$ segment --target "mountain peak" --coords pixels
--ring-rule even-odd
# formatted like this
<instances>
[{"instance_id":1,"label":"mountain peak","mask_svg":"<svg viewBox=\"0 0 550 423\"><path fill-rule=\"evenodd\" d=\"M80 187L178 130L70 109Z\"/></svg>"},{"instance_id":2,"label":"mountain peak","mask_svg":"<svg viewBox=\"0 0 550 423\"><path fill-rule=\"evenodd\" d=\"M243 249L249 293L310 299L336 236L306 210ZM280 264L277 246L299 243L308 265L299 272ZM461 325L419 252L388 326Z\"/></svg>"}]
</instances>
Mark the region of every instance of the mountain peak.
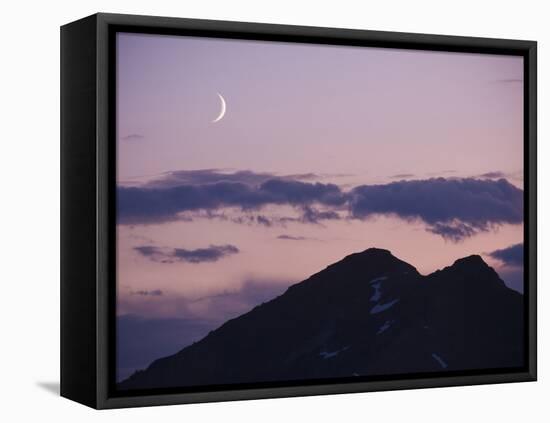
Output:
<instances>
[{"instance_id":1,"label":"mountain peak","mask_svg":"<svg viewBox=\"0 0 550 423\"><path fill-rule=\"evenodd\" d=\"M340 261L328 266L329 269L340 269L343 267L352 269L359 275L364 274L364 271L368 269L379 272L409 271L413 273L417 273L417 271L414 267L393 255L390 250L372 247L363 251L351 254Z\"/></svg>"},{"instance_id":2,"label":"mountain peak","mask_svg":"<svg viewBox=\"0 0 550 423\"><path fill-rule=\"evenodd\" d=\"M483 286L497 286L504 288L505 284L495 270L484 261L480 255L471 255L455 261L452 266L447 267L441 271L437 271L433 275L440 274L453 274L462 280L461 284L475 283L478 290Z\"/></svg>"},{"instance_id":3,"label":"mountain peak","mask_svg":"<svg viewBox=\"0 0 550 423\"><path fill-rule=\"evenodd\" d=\"M344 258L344 260L350 258L373 259L378 259L382 258L389 259L393 259L399 261L401 261L396 257L388 250L374 247L371 247L367 249L360 252L354 253L349 255Z\"/></svg>"},{"instance_id":4,"label":"mountain peak","mask_svg":"<svg viewBox=\"0 0 550 423\"><path fill-rule=\"evenodd\" d=\"M389 250L380 248L372 247L371 247L357 254L380 255L392 255L392 254Z\"/></svg>"},{"instance_id":5,"label":"mountain peak","mask_svg":"<svg viewBox=\"0 0 550 423\"><path fill-rule=\"evenodd\" d=\"M488 264L484 261L480 255L475 254L473 255L467 256L456 260L453 264L452 267L458 266L459 267L478 267L489 268Z\"/></svg>"}]
</instances>

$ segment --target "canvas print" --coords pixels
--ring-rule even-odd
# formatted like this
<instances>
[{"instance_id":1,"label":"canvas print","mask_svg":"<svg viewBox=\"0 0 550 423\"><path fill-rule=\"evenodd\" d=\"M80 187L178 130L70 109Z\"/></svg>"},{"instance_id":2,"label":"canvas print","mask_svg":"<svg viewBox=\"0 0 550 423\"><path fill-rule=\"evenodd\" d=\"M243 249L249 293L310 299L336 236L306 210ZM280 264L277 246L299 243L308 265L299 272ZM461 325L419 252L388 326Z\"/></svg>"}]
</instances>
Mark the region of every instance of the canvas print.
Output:
<instances>
[{"instance_id":1,"label":"canvas print","mask_svg":"<svg viewBox=\"0 0 550 423\"><path fill-rule=\"evenodd\" d=\"M247 384L324 383L521 368L525 364L524 299L523 58L518 56L344 46L130 33L118 33L116 43L117 254L116 267L116 387L122 391L176 388L238 387Z\"/></svg>"}]
</instances>

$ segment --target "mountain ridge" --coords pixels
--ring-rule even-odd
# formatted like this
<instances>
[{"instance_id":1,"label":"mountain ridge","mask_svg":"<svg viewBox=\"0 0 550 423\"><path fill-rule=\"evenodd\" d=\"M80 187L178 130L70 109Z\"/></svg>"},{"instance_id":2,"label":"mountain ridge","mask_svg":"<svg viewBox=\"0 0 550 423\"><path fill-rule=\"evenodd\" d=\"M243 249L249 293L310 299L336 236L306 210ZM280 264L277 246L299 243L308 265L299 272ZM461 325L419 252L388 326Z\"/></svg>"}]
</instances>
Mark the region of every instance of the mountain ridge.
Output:
<instances>
[{"instance_id":1,"label":"mountain ridge","mask_svg":"<svg viewBox=\"0 0 550 423\"><path fill-rule=\"evenodd\" d=\"M156 360L146 369L135 373L118 385L120 389L132 389L340 377L351 377L355 375L377 375L499 367L514 367L522 365L523 305L521 294L507 288L496 272L477 254L456 260L452 265L425 276L420 274L415 267L395 257L389 250L370 248L350 255L286 289L284 293L223 324L201 340L170 356Z\"/></svg>"}]
</instances>

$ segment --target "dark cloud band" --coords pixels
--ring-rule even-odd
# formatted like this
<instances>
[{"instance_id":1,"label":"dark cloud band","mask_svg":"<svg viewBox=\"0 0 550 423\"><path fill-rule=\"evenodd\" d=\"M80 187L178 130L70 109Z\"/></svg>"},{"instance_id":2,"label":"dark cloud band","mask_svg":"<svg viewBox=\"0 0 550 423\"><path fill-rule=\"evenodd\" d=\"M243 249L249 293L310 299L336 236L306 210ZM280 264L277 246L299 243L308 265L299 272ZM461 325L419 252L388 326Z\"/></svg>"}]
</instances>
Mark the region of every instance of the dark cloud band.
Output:
<instances>
[{"instance_id":1,"label":"dark cloud band","mask_svg":"<svg viewBox=\"0 0 550 423\"><path fill-rule=\"evenodd\" d=\"M518 267L523 266L524 262L524 250L523 243L519 243L505 248L493 251L488 255L500 261L504 264L508 266L514 267Z\"/></svg>"},{"instance_id":2,"label":"dark cloud band","mask_svg":"<svg viewBox=\"0 0 550 423\"><path fill-rule=\"evenodd\" d=\"M154 223L176 219L177 214L181 212L205 209L215 209L223 207L239 207L243 209L256 209L269 204L285 204L300 206L315 203L331 206L341 205L345 203L345 198L339 187L333 184L309 183L297 181L275 180L269 180L257 186L252 186L239 182L219 182L201 185L184 185L167 188L129 187L118 187L117 192L118 216L120 223Z\"/></svg>"},{"instance_id":3,"label":"dark cloud band","mask_svg":"<svg viewBox=\"0 0 550 423\"><path fill-rule=\"evenodd\" d=\"M164 263L173 263L179 261L192 263L215 262L227 256L239 253L239 249L232 245L210 245L209 247L189 250L190 249L176 248L164 248L148 245L134 247L134 250L153 261Z\"/></svg>"},{"instance_id":4,"label":"dark cloud band","mask_svg":"<svg viewBox=\"0 0 550 423\"><path fill-rule=\"evenodd\" d=\"M361 219L374 215L390 214L405 219L420 219L428 225L430 231L453 240L458 240L472 235L480 231L487 231L491 226L508 223L514 224L523 222L523 191L503 179L493 180L435 178L426 180L400 181L382 185L359 186L349 193L349 204L351 216Z\"/></svg>"},{"instance_id":5,"label":"dark cloud band","mask_svg":"<svg viewBox=\"0 0 550 423\"><path fill-rule=\"evenodd\" d=\"M457 241L502 224L515 224L523 222L523 191L502 178L497 180L469 178L434 178L422 180L401 180L386 184L357 186L346 193L336 184L314 183L278 178L265 179L270 175L250 172L238 172L228 175L212 170L185 172L175 179L186 182L173 187L173 180L165 185L130 187L119 187L117 191L118 221L122 224L158 223L178 219L180 213L204 210L211 212L226 207L236 207L244 211L257 210L268 205L290 205L302 211L302 217L295 220L302 223L317 223L322 220L333 220L341 218L338 212L347 209L349 218L364 219L377 215L392 215L407 220L419 220L425 222L429 231L452 241ZM267 216L260 215L254 223L270 227L274 222Z\"/></svg>"}]
</instances>

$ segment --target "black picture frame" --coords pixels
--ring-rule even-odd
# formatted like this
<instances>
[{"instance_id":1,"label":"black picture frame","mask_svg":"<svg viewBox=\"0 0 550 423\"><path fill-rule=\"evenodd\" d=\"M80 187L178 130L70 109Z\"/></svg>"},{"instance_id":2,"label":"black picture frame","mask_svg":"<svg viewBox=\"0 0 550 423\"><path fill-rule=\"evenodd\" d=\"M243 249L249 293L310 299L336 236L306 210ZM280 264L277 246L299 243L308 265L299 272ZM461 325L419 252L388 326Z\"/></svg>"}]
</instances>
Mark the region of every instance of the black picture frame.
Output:
<instances>
[{"instance_id":1,"label":"black picture frame","mask_svg":"<svg viewBox=\"0 0 550 423\"><path fill-rule=\"evenodd\" d=\"M535 41L526 41L341 29L126 15L98 13L61 27L61 395L96 409L313 395L529 381L535 381L537 376L536 282L537 233L536 214L537 46ZM115 308L116 304L115 257L115 145L112 141L115 133L115 63L114 38L117 31L159 34L176 34L241 39L447 51L518 55L524 57L524 149L525 213L524 236L525 260L526 366L520 369L446 373L440 376L418 375L397 379L391 377L359 382L338 381L292 384L255 384L251 386L211 387L207 390L171 390L150 392L120 393L114 388Z\"/></svg>"}]
</instances>

